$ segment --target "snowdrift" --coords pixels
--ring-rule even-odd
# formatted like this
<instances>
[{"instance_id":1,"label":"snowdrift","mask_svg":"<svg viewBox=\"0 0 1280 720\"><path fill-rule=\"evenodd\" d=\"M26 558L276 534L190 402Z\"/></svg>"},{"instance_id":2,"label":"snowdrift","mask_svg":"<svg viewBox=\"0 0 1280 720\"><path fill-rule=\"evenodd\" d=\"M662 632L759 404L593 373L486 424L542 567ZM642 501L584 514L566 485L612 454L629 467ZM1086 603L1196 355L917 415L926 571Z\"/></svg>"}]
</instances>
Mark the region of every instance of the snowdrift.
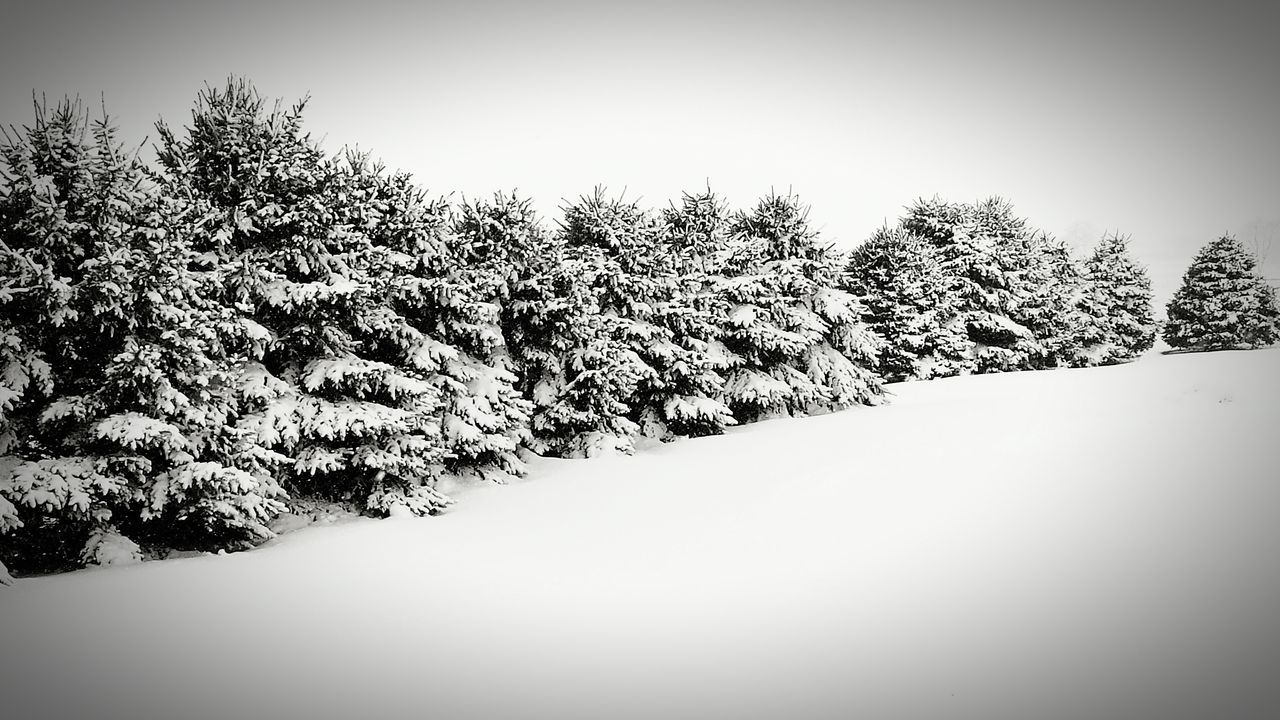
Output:
<instances>
[{"instance_id":1,"label":"snowdrift","mask_svg":"<svg viewBox=\"0 0 1280 720\"><path fill-rule=\"evenodd\" d=\"M1280 717L1280 350L1149 357L1121 367L980 376L895 385L892 405L746 426L724 436L677 442L623 458L536 462L530 478L513 485L462 488L458 505L439 518L363 520L291 533L257 551L25 579L0 592L0 712L11 718L343 718L396 716L450 718L1083 718Z\"/></svg>"}]
</instances>

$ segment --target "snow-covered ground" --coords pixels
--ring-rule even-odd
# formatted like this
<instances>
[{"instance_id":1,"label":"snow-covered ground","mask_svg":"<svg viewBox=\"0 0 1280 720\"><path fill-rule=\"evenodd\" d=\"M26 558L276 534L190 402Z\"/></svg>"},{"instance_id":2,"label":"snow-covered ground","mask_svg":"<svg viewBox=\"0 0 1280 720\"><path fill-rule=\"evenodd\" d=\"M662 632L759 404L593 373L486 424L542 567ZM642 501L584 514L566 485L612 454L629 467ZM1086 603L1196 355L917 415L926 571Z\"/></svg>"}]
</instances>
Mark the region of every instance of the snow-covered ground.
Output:
<instances>
[{"instance_id":1,"label":"snow-covered ground","mask_svg":"<svg viewBox=\"0 0 1280 720\"><path fill-rule=\"evenodd\" d=\"M1280 350L1149 357L1122 367L974 377L894 386L894 404L821 417L758 423L721 437L679 442L626 458L537 462L529 479L510 486L466 488L448 515L424 519L362 520L298 531L252 553L184 559L25 580L0 593L0 715L15 718L498 718L1260 718L1280 718Z\"/></svg>"}]
</instances>

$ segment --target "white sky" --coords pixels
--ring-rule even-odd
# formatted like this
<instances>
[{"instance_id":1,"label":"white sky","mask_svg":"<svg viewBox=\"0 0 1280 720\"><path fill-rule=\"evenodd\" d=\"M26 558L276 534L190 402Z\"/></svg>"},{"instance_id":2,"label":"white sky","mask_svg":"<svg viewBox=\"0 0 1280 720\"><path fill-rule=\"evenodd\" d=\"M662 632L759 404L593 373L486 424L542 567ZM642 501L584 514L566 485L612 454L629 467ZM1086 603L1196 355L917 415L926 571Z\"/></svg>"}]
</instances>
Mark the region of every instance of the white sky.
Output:
<instances>
[{"instance_id":1,"label":"white sky","mask_svg":"<svg viewBox=\"0 0 1280 720\"><path fill-rule=\"evenodd\" d=\"M1001 193L1035 224L1083 248L1113 228L1133 235L1132 250L1151 269L1159 302L1167 299L1197 248L1225 231L1273 245L1263 272L1280 279L1280 24L1280 11L1232 4L1036 2L920 3L457 2L453 3L156 2L34 3L6 13L9 32L0 47L0 122L28 123L31 91L98 98L100 91L128 137L141 139L158 116L182 125L198 88L234 73L249 76L264 94L292 99L311 93L307 125L329 150L356 144L415 176L433 192L478 195L517 188L553 220L561 199L585 193L598 183L656 206L707 183L741 207L773 188L798 191L829 240L854 246L918 195L966 201Z\"/></svg>"}]
</instances>

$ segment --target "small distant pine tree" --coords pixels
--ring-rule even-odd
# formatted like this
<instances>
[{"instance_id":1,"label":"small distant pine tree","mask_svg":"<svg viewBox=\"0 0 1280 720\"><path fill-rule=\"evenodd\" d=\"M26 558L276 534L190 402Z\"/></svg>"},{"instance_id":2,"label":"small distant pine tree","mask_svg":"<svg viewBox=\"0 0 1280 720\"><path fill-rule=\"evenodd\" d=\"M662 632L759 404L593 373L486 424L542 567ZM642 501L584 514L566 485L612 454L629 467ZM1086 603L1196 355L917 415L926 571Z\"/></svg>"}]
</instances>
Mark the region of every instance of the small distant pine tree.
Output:
<instances>
[{"instance_id":1,"label":"small distant pine tree","mask_svg":"<svg viewBox=\"0 0 1280 720\"><path fill-rule=\"evenodd\" d=\"M1256 271L1256 259L1231 235L1223 235L1200 250L1184 275L1182 284L1167 306L1167 320L1163 332L1164 339L1173 349L1197 351L1263 347L1275 343L1280 336L1280 312L1277 308L1275 290Z\"/></svg>"},{"instance_id":2,"label":"small distant pine tree","mask_svg":"<svg viewBox=\"0 0 1280 720\"><path fill-rule=\"evenodd\" d=\"M844 287L867 308L866 321L885 341L877 357L876 371L888 381L945 377L961 374L969 371L971 351L957 297L932 245L923 239L900 229L883 228L851 253L847 266Z\"/></svg>"},{"instance_id":3,"label":"small distant pine tree","mask_svg":"<svg viewBox=\"0 0 1280 720\"><path fill-rule=\"evenodd\" d=\"M1080 304L1084 319L1081 341L1082 346L1081 365L1109 365L1131 361L1152 347L1158 325L1153 315L1151 283L1145 270L1128 253L1128 236L1109 234L1104 237L1084 263L1083 275L1084 291Z\"/></svg>"}]
</instances>

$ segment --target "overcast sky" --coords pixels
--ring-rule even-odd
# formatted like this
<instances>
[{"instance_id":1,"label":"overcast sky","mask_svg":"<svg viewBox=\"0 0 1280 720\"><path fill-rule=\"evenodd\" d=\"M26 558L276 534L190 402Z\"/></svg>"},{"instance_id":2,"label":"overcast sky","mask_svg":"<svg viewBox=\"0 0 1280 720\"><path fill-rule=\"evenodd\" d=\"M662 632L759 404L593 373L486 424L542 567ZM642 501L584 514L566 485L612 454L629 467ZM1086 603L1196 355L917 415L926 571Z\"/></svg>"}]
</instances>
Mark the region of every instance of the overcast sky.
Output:
<instances>
[{"instance_id":1,"label":"overcast sky","mask_svg":"<svg viewBox=\"0 0 1280 720\"><path fill-rule=\"evenodd\" d=\"M1198 247L1226 231L1273 246L1263 272L1280 278L1280 19L1277 3L957 2L920 3L460 2L44 2L8 10L0 57L0 122L29 123L31 92L104 97L128 137L141 139L159 116L182 125L199 87L233 73L249 76L264 94L292 100L309 93L308 127L331 150L355 144L414 175L433 192L478 195L518 188L553 220L560 201L602 184L656 206L707 183L741 207L773 188L798 192L828 239L851 247L917 197L937 194L956 201L1003 194L1036 225L1085 248L1110 229L1131 233L1133 252L1149 267L1163 303Z\"/></svg>"}]
</instances>

